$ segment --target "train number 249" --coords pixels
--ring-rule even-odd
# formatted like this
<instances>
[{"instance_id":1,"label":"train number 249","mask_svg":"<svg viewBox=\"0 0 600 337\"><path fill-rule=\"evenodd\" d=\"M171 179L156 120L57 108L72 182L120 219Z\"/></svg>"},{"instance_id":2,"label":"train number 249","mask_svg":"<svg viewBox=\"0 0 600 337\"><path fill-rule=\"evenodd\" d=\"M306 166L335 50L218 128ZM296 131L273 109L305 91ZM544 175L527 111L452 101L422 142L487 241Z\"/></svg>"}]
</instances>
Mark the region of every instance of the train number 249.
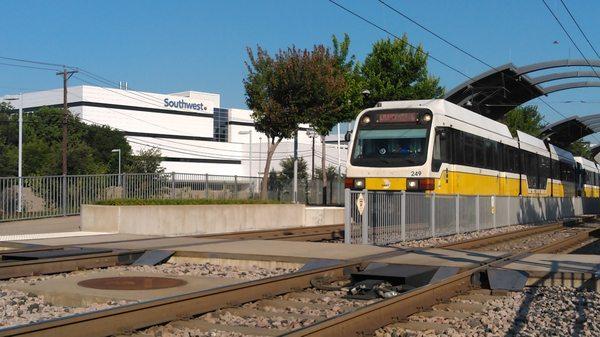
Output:
<instances>
[{"instance_id":1,"label":"train number 249","mask_svg":"<svg viewBox=\"0 0 600 337\"><path fill-rule=\"evenodd\" d=\"M410 175L413 177L417 176L421 176L422 174L422 172L420 171L411 171Z\"/></svg>"}]
</instances>

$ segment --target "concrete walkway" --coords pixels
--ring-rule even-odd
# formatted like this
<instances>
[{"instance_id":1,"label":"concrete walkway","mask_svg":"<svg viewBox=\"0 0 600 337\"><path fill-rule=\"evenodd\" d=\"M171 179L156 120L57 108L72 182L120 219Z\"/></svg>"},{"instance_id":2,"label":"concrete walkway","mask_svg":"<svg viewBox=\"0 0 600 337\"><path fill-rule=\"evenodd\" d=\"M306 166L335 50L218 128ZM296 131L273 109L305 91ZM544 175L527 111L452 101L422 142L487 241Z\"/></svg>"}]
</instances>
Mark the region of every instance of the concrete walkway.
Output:
<instances>
[{"instance_id":1,"label":"concrete walkway","mask_svg":"<svg viewBox=\"0 0 600 337\"><path fill-rule=\"evenodd\" d=\"M6 222L0 222L0 235L15 235L28 234L47 233L66 232L79 231L81 222L80 216L69 216L65 217L58 217L29 220L25 220Z\"/></svg>"}]
</instances>

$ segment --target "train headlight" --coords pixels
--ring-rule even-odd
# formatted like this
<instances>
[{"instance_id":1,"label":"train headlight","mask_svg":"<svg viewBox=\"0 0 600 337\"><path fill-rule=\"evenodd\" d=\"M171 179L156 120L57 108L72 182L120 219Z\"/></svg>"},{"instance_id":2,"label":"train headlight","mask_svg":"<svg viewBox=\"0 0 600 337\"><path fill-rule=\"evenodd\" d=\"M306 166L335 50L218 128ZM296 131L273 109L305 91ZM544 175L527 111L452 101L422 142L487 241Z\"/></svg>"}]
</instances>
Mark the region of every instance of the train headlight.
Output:
<instances>
[{"instance_id":1,"label":"train headlight","mask_svg":"<svg viewBox=\"0 0 600 337\"><path fill-rule=\"evenodd\" d=\"M354 179L354 188L357 189L364 189L365 185L365 180L363 179Z\"/></svg>"},{"instance_id":2,"label":"train headlight","mask_svg":"<svg viewBox=\"0 0 600 337\"><path fill-rule=\"evenodd\" d=\"M361 123L364 124L369 124L371 120L369 116L365 116L361 119Z\"/></svg>"},{"instance_id":3,"label":"train headlight","mask_svg":"<svg viewBox=\"0 0 600 337\"><path fill-rule=\"evenodd\" d=\"M419 184L417 179L407 179L407 190L417 190L419 188Z\"/></svg>"},{"instance_id":4,"label":"train headlight","mask_svg":"<svg viewBox=\"0 0 600 337\"><path fill-rule=\"evenodd\" d=\"M432 115L429 113L425 113L422 118L422 121L425 122L430 122L432 119Z\"/></svg>"}]
</instances>

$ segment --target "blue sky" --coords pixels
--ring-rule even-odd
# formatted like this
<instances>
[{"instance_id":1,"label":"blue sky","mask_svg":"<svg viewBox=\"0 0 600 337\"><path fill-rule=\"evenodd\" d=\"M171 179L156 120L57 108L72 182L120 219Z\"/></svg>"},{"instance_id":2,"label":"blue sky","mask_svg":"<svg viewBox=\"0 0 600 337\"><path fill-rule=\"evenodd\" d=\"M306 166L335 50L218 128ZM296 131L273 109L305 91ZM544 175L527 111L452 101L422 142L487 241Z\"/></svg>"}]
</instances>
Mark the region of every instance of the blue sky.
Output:
<instances>
[{"instance_id":1,"label":"blue sky","mask_svg":"<svg viewBox=\"0 0 600 337\"><path fill-rule=\"evenodd\" d=\"M188 1L67 1L3 0L2 4L3 14L0 36L0 56L30 59L77 66L114 81L127 80L131 88L163 93L193 90L221 93L223 107L245 107L242 79L245 73L246 47L259 44L272 51L294 44L300 47L309 47L317 43L330 44L332 34L348 33L352 40L351 51L361 60L370 50L372 43L386 35L324 0ZM415 1L387 0L390 4L494 66L510 62L520 65L555 59L581 58L540 0L516 1L470 1L464 0L442 1L427 0ZM472 76L489 69L456 51L375 1L337 0L341 3L399 35L406 33L412 42L422 44L428 52ZM11 67L0 65L0 94L60 87L60 79L52 72ZM549 96L545 99L566 115L600 113L600 103L560 103L564 101L580 100L600 102L600 88L567 91ZM600 8L600 2L564 0L594 45L600 50L600 26L594 23ZM589 59L594 56L558 0L547 0ZM430 59L430 73L440 77L445 88L450 89L467 79ZM561 117L541 106L549 123ZM73 79L71 84L81 84L80 79Z\"/></svg>"}]
</instances>

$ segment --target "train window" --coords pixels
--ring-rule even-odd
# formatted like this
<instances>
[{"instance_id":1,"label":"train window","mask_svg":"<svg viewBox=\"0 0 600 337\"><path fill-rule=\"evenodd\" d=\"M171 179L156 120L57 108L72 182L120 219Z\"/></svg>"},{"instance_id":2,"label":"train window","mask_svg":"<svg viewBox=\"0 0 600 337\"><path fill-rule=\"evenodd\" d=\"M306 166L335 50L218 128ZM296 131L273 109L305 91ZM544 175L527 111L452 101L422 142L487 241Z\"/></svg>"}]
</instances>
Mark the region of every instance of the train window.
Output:
<instances>
[{"instance_id":1,"label":"train window","mask_svg":"<svg viewBox=\"0 0 600 337\"><path fill-rule=\"evenodd\" d=\"M528 186L530 188L538 188L539 184L538 183L539 179L538 178L538 155L529 152L525 152L525 158L526 167L525 165L526 170L525 172L527 176Z\"/></svg>"},{"instance_id":2,"label":"train window","mask_svg":"<svg viewBox=\"0 0 600 337\"><path fill-rule=\"evenodd\" d=\"M442 163L451 163L451 157L452 146L451 148L452 133L450 128L443 128L439 127L441 128L436 128L436 132L434 142L434 147L432 157L432 170L438 172Z\"/></svg>"},{"instance_id":3,"label":"train window","mask_svg":"<svg viewBox=\"0 0 600 337\"><path fill-rule=\"evenodd\" d=\"M542 156L539 156L540 161L539 174L539 179L538 184L540 189L545 189L547 184L547 180L551 175L551 163L550 158Z\"/></svg>"},{"instance_id":4,"label":"train window","mask_svg":"<svg viewBox=\"0 0 600 337\"><path fill-rule=\"evenodd\" d=\"M485 139L487 140L484 140L484 144L485 160L486 168L490 169L495 170L497 169L496 164L496 159L497 155L496 150L496 142L489 140Z\"/></svg>"},{"instance_id":5,"label":"train window","mask_svg":"<svg viewBox=\"0 0 600 337\"><path fill-rule=\"evenodd\" d=\"M480 137L475 136L474 143L474 151L475 149L474 162L475 166L481 168L485 168L486 166L486 159L484 151L484 140Z\"/></svg>"},{"instance_id":6,"label":"train window","mask_svg":"<svg viewBox=\"0 0 600 337\"><path fill-rule=\"evenodd\" d=\"M454 149L453 156L453 161L455 164L462 165L464 164L464 134L462 131L458 130L453 130L454 135L453 140Z\"/></svg>"},{"instance_id":7,"label":"train window","mask_svg":"<svg viewBox=\"0 0 600 337\"><path fill-rule=\"evenodd\" d=\"M474 144L475 140L473 135L468 134L464 134L464 159L463 163L464 165L473 166L474 164Z\"/></svg>"}]
</instances>

